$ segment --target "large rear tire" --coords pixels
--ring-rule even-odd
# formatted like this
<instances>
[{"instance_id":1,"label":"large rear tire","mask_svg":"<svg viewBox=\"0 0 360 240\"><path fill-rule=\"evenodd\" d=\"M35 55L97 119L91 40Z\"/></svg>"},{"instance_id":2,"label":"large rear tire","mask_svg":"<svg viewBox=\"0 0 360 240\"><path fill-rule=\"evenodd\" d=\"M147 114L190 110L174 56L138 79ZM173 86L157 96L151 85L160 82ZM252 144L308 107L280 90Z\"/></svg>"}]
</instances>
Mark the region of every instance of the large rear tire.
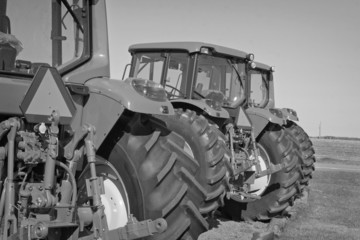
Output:
<instances>
[{"instance_id":1,"label":"large rear tire","mask_svg":"<svg viewBox=\"0 0 360 240\"><path fill-rule=\"evenodd\" d=\"M111 163L121 177L126 190L129 204L129 212L139 220L163 218L167 221L168 228L165 232L148 237L147 239L196 239L200 234L208 229L208 224L199 212L200 204L206 197L202 191L200 182L194 177L199 170L199 164L184 151L181 146L183 139L157 124L153 124L151 117L127 112L117 123L98 152L98 154Z\"/></svg>"},{"instance_id":2,"label":"large rear tire","mask_svg":"<svg viewBox=\"0 0 360 240\"><path fill-rule=\"evenodd\" d=\"M307 133L299 126L294 122L290 121L289 121L287 125L285 127L286 131L290 134L293 140L297 145L301 154L301 166L303 177L302 181L301 179L301 184L304 186L308 185L311 178L312 178L312 174L315 170L315 166L314 166L316 159L314 153L315 155L315 153L312 142L309 137Z\"/></svg>"},{"instance_id":3,"label":"large rear tire","mask_svg":"<svg viewBox=\"0 0 360 240\"><path fill-rule=\"evenodd\" d=\"M273 165L280 164L284 164L285 168L280 171L264 177L258 180L257 184L262 186L253 187L253 192L250 193L261 196L261 199L252 201L245 203L240 202L230 199L225 201L224 214L237 220L241 219L246 220L267 220L282 214L287 207L291 205L298 190L298 181L300 177L300 173L297 167L298 160L298 155L293 148L293 143L285 131L279 125L269 124L257 138L258 143L257 144L260 151L260 166L269 166L270 161Z\"/></svg>"},{"instance_id":4,"label":"large rear tire","mask_svg":"<svg viewBox=\"0 0 360 240\"><path fill-rule=\"evenodd\" d=\"M194 176L198 179L200 184L203 188L206 198L200 205L200 210L201 214L206 215L214 213L218 208L224 205L224 200L225 192L228 188L227 168L226 163L230 157L228 148L221 142L219 134L223 134L219 131L215 131L211 126L206 118L200 115L197 115L196 112L189 110L176 109L176 115L167 117L158 116L159 119L165 122L167 127L171 130L177 133L185 139L184 148L188 148L200 166L199 170Z\"/></svg>"}]
</instances>

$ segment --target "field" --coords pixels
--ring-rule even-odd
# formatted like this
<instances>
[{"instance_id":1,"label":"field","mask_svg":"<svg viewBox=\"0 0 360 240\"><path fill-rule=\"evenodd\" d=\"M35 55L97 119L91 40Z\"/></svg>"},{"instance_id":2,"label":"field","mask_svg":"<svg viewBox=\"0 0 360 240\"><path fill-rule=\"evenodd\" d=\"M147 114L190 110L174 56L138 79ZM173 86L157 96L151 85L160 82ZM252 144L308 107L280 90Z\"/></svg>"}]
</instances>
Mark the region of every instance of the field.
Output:
<instances>
[{"instance_id":1,"label":"field","mask_svg":"<svg viewBox=\"0 0 360 240\"><path fill-rule=\"evenodd\" d=\"M360 141L319 139L312 139L315 148L317 159L317 169L314 174L314 178L311 183L310 188L310 193L307 206L300 212L296 218L290 221L282 234L280 239L343 239L360 239L360 172Z\"/></svg>"},{"instance_id":2,"label":"field","mask_svg":"<svg viewBox=\"0 0 360 240\"><path fill-rule=\"evenodd\" d=\"M301 204L296 215L290 218L284 230L277 239L285 240L290 239L322 239L326 240L349 239L360 239L360 145L360 141L350 140L324 139L312 138L317 158L316 166L316 170L309 186L310 192L306 204ZM215 227L211 230L203 234L198 238L201 240L232 240L239 239L243 240L258 239L253 237L253 232L264 232L267 228L266 224L258 223L254 223L236 222L220 218L217 218Z\"/></svg>"},{"instance_id":3,"label":"field","mask_svg":"<svg viewBox=\"0 0 360 240\"><path fill-rule=\"evenodd\" d=\"M352 140L327 139L326 139L311 138L312 142L313 142L317 158L320 163L324 161L329 162L336 162L336 163L340 162L343 164L360 165L360 141Z\"/></svg>"}]
</instances>

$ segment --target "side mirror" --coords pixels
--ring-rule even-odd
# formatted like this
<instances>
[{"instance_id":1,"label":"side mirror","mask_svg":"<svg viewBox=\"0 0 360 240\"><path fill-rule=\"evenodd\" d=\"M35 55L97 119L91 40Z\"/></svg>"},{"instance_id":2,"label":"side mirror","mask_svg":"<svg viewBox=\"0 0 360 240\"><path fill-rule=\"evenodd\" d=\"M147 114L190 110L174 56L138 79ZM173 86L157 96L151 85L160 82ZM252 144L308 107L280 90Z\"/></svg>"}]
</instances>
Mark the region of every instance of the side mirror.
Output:
<instances>
[{"instance_id":1,"label":"side mirror","mask_svg":"<svg viewBox=\"0 0 360 240\"><path fill-rule=\"evenodd\" d=\"M131 64L126 64L125 68L123 73L122 80L124 80L128 67L131 67Z\"/></svg>"},{"instance_id":2,"label":"side mirror","mask_svg":"<svg viewBox=\"0 0 360 240\"><path fill-rule=\"evenodd\" d=\"M11 34L10 19L9 20L8 16L4 15L0 15L0 31L4 33Z\"/></svg>"}]
</instances>

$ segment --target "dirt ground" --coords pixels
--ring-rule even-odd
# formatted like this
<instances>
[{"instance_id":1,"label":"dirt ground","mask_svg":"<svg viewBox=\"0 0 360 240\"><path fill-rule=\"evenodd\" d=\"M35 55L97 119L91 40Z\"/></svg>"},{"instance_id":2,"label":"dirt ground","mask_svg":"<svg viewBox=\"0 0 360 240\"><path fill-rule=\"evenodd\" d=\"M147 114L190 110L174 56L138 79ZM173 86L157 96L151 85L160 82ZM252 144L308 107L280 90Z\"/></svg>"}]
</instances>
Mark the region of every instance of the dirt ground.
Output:
<instances>
[{"instance_id":1,"label":"dirt ground","mask_svg":"<svg viewBox=\"0 0 360 240\"><path fill-rule=\"evenodd\" d=\"M199 240L232 240L279 239L283 240L288 239L324 239L328 240L349 239L360 239L360 166L356 165L350 166L344 165L342 161L329 161L325 158L318 161L316 170L312 179L308 196L297 203L293 210L291 218L285 219L276 219L270 226L266 223L257 222L253 223L236 222L220 218L217 218L213 223L214 229L200 235ZM263 238L259 238L259 234L269 233L269 229L277 234L263 236Z\"/></svg>"}]
</instances>

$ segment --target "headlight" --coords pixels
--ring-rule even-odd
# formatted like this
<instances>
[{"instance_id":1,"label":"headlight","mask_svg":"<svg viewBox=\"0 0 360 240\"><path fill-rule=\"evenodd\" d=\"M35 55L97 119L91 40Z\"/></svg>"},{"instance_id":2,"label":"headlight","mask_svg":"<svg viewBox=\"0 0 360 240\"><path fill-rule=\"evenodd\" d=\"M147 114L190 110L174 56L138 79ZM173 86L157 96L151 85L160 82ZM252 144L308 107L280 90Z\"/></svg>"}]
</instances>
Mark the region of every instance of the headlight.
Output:
<instances>
[{"instance_id":1,"label":"headlight","mask_svg":"<svg viewBox=\"0 0 360 240\"><path fill-rule=\"evenodd\" d=\"M134 89L141 95L152 100L157 101L165 102L167 99L167 97L165 89L159 84L149 80L141 79L133 79L131 83Z\"/></svg>"},{"instance_id":2,"label":"headlight","mask_svg":"<svg viewBox=\"0 0 360 240\"><path fill-rule=\"evenodd\" d=\"M256 63L254 62L250 62L250 67L253 69L257 68L256 67Z\"/></svg>"},{"instance_id":3,"label":"headlight","mask_svg":"<svg viewBox=\"0 0 360 240\"><path fill-rule=\"evenodd\" d=\"M246 55L246 59L249 61L254 61L254 54L251 53Z\"/></svg>"},{"instance_id":4,"label":"headlight","mask_svg":"<svg viewBox=\"0 0 360 240\"><path fill-rule=\"evenodd\" d=\"M277 109L274 109L270 108L269 110L271 113L279 118L283 118L283 114L281 110Z\"/></svg>"}]
</instances>

